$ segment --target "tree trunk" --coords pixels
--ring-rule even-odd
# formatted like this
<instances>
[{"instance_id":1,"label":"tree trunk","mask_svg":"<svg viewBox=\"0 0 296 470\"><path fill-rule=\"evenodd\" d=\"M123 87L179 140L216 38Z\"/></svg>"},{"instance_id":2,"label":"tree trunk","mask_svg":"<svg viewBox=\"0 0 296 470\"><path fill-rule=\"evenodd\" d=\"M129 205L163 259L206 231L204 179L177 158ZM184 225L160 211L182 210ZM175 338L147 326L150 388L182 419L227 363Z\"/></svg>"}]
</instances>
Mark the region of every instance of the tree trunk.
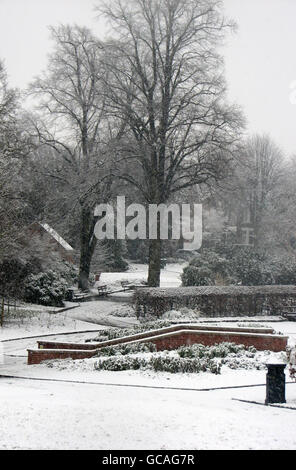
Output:
<instances>
[{"instance_id":1,"label":"tree trunk","mask_svg":"<svg viewBox=\"0 0 296 470\"><path fill-rule=\"evenodd\" d=\"M160 283L161 258L161 250L162 240L158 239L149 241L149 257L148 280L148 287L159 287Z\"/></svg>"},{"instance_id":2,"label":"tree trunk","mask_svg":"<svg viewBox=\"0 0 296 470\"><path fill-rule=\"evenodd\" d=\"M80 289L87 290L89 289L89 278L91 262L97 240L94 234L95 218L92 209L89 207L82 207L81 222L80 245L80 258L79 275L78 286Z\"/></svg>"}]
</instances>

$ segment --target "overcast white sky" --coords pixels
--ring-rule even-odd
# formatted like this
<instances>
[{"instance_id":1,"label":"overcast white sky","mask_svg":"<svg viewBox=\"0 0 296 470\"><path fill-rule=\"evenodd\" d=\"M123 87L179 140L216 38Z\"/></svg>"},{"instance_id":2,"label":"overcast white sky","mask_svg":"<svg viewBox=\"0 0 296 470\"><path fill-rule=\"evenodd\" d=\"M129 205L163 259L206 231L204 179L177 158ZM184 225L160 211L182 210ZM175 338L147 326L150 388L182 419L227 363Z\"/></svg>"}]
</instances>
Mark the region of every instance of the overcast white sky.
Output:
<instances>
[{"instance_id":1,"label":"overcast white sky","mask_svg":"<svg viewBox=\"0 0 296 470\"><path fill-rule=\"evenodd\" d=\"M239 28L237 34L230 37L225 52L226 77L228 82L230 100L243 106L249 125L249 132L267 132L287 154L296 153L296 104L292 104L290 99L292 91L290 87L293 81L296 89L296 0L224 0L226 14L237 21ZM93 8L96 0L0 0L0 58L5 60L10 85L24 88L33 77L46 67L47 54L50 50L51 44L49 40L48 25L55 25L59 23L75 23L92 28L97 35L103 34L102 25L96 20Z\"/></svg>"}]
</instances>

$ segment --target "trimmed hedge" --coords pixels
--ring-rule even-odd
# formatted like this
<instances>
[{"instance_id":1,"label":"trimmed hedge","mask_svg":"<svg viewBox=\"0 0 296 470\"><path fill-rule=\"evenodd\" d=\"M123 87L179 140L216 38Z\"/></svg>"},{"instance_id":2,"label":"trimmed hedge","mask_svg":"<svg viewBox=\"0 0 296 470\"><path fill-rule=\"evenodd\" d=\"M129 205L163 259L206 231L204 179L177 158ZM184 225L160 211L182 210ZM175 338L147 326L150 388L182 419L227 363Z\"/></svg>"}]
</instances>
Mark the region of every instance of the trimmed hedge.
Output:
<instances>
[{"instance_id":1,"label":"trimmed hedge","mask_svg":"<svg viewBox=\"0 0 296 470\"><path fill-rule=\"evenodd\" d=\"M280 285L264 286L207 286L191 287L169 288L138 288L134 294L134 302L137 318L151 315L157 317L161 317L166 311L177 310L183 307L187 307L199 311L201 315L210 317L219 316L252 316L265 314L276 315L280 315L284 307L292 304L296 304L296 286L289 285L285 286Z\"/></svg>"}]
</instances>

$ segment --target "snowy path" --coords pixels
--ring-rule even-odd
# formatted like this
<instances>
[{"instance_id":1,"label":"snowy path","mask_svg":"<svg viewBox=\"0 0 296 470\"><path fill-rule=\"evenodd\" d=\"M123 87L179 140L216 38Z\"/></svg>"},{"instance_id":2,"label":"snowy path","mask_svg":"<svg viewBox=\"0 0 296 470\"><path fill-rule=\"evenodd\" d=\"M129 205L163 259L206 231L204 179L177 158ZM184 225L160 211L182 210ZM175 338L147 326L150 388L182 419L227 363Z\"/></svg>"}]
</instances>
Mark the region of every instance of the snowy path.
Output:
<instances>
[{"instance_id":1,"label":"snowy path","mask_svg":"<svg viewBox=\"0 0 296 470\"><path fill-rule=\"evenodd\" d=\"M6 432L1 432L0 449L169 449L296 449L296 411L250 404L232 400L232 398L242 396L238 390L226 390L209 392L145 389L88 385L8 379L2 378L0 392L0 428ZM262 390L258 387L253 393L262 394Z\"/></svg>"},{"instance_id":2,"label":"snowy path","mask_svg":"<svg viewBox=\"0 0 296 470\"><path fill-rule=\"evenodd\" d=\"M237 400L257 401L263 404L265 397L265 371L232 370L218 376L209 373L193 374L170 374L134 371L112 372L102 371L98 372L88 371L82 372L51 369L43 365L27 366L22 351L31 344L36 345L36 338L4 342L6 355L4 364L0 364L0 373L27 377L29 379L0 377L0 428L4 430L0 438L0 449L191 449L296 449L296 410L267 407ZM82 341L97 332L89 333L77 332L71 335L52 335L51 339ZM296 408L296 383L286 385L287 401ZM295 336L295 324L285 322L271 325ZM231 387L219 390L212 390L220 387Z\"/></svg>"},{"instance_id":3,"label":"snowy path","mask_svg":"<svg viewBox=\"0 0 296 470\"><path fill-rule=\"evenodd\" d=\"M3 347L3 352L4 356L19 357L27 357L26 349L35 348L39 339L45 338L49 341L84 342L85 339L97 336L99 331L104 328L102 325L101 329L98 324L96 329L93 329L86 332L86 330L81 332L80 331L69 334L62 333L58 334L48 335L49 334L35 336L31 338L25 338L9 340L2 343Z\"/></svg>"},{"instance_id":4,"label":"snowy path","mask_svg":"<svg viewBox=\"0 0 296 470\"><path fill-rule=\"evenodd\" d=\"M99 325L119 327L130 327L139 323L135 317L116 317L111 315L116 309L123 305L127 305L127 302L121 302L115 299L111 298L108 300L102 300L86 302L81 303L79 307L64 313L69 318Z\"/></svg>"}]
</instances>

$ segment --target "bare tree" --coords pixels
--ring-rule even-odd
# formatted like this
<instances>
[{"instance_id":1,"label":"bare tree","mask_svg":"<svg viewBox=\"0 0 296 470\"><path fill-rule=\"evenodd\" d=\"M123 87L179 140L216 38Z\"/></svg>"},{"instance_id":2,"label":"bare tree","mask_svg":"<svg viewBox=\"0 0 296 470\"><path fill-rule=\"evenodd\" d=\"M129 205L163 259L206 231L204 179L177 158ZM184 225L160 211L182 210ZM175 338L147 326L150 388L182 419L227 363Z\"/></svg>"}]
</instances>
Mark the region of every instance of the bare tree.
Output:
<instances>
[{"instance_id":1,"label":"bare tree","mask_svg":"<svg viewBox=\"0 0 296 470\"><path fill-rule=\"evenodd\" d=\"M249 218L254 230L254 245L257 246L267 241L266 224L269 214L272 210L273 199L277 192L283 177L283 163L284 159L282 151L272 140L268 135L261 135L257 134L247 139L241 149L240 164L236 170L237 187L236 194L237 194L236 201L239 201L238 211L242 216L244 207L249 213Z\"/></svg>"},{"instance_id":2,"label":"bare tree","mask_svg":"<svg viewBox=\"0 0 296 470\"><path fill-rule=\"evenodd\" d=\"M18 171L23 164L31 149L30 137L26 131L22 118L20 103L20 93L15 89L8 86L7 75L3 62L0 60L0 257L7 252L11 253L11 249L16 245L18 228L20 225L20 216L22 209L22 202L17 190L20 177Z\"/></svg>"},{"instance_id":3,"label":"bare tree","mask_svg":"<svg viewBox=\"0 0 296 470\"><path fill-rule=\"evenodd\" d=\"M113 29L113 39L105 47L105 67L108 72L108 81L104 82L111 112L125 120L128 131L116 149L119 157L128 159L134 163L135 174L121 173L120 177L137 187L143 194L147 203L158 204L166 202L173 194L197 184L210 183L224 176L228 162L232 157L232 149L243 121L240 113L236 107L225 104L225 83L223 77L223 62L217 51L217 47L222 41L225 31L234 25L224 19L221 12L221 2L216 0L112 0L100 5L98 9L110 22ZM148 282L150 286L159 286L161 248L158 223L158 238L150 241Z\"/></svg>"},{"instance_id":4,"label":"bare tree","mask_svg":"<svg viewBox=\"0 0 296 470\"><path fill-rule=\"evenodd\" d=\"M264 229L264 240L272 246L274 252L279 252L280 256L285 253L294 259L296 256L296 195L296 160L295 155L282 162L281 171L281 176L279 182L274 187L272 191L269 195L267 209L262 222Z\"/></svg>"},{"instance_id":5,"label":"bare tree","mask_svg":"<svg viewBox=\"0 0 296 470\"><path fill-rule=\"evenodd\" d=\"M101 89L102 78L101 55L102 47L88 29L76 26L72 27L63 25L57 28L51 28L52 36L55 44L55 48L49 59L48 69L42 77L36 79L30 86L29 93L38 99L39 121L32 121L39 139L40 144L52 150L52 165L46 168L49 178L53 178L61 185L67 187L72 199L72 211L76 210L78 205L80 215L80 263L79 286L87 289L91 260L96 244L94 233L95 220L94 215L94 206L100 201L106 201L110 195L111 180L108 172L107 137L109 133L109 124L105 118L105 102Z\"/></svg>"}]
</instances>

